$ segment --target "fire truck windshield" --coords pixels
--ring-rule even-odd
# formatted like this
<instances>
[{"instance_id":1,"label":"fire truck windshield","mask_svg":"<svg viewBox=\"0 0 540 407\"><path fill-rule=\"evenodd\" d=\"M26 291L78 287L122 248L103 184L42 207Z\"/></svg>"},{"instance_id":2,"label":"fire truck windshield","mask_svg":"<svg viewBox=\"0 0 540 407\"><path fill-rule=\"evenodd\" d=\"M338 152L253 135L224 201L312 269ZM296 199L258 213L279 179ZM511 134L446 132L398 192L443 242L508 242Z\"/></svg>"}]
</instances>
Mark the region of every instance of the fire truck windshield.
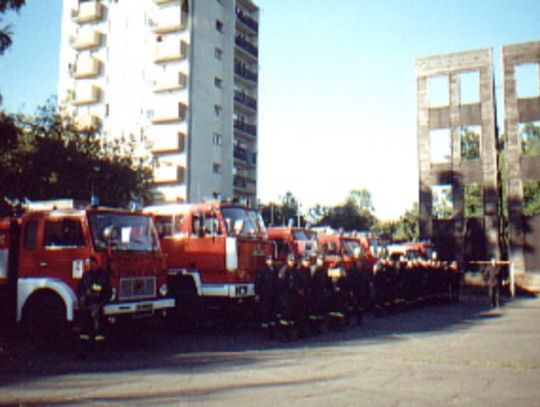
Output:
<instances>
[{"instance_id":1,"label":"fire truck windshield","mask_svg":"<svg viewBox=\"0 0 540 407\"><path fill-rule=\"evenodd\" d=\"M224 207L222 210L223 219L227 227L228 234L234 236L251 236L265 234L266 232L265 226L261 216L255 210L239 207Z\"/></svg>"},{"instance_id":2,"label":"fire truck windshield","mask_svg":"<svg viewBox=\"0 0 540 407\"><path fill-rule=\"evenodd\" d=\"M316 241L317 239L316 234L313 232L306 231L302 230L294 230L293 233L294 240L299 241Z\"/></svg>"},{"instance_id":3,"label":"fire truck windshield","mask_svg":"<svg viewBox=\"0 0 540 407\"><path fill-rule=\"evenodd\" d=\"M148 216L114 213L90 213L89 220L94 244L97 249L107 249L110 243L112 250L119 251L144 251L149 252L154 250L156 246L152 225L152 219Z\"/></svg>"},{"instance_id":4,"label":"fire truck windshield","mask_svg":"<svg viewBox=\"0 0 540 407\"><path fill-rule=\"evenodd\" d=\"M346 256L353 256L355 249L358 249L363 251L361 246L359 242L356 240L342 240L342 244L343 252Z\"/></svg>"}]
</instances>

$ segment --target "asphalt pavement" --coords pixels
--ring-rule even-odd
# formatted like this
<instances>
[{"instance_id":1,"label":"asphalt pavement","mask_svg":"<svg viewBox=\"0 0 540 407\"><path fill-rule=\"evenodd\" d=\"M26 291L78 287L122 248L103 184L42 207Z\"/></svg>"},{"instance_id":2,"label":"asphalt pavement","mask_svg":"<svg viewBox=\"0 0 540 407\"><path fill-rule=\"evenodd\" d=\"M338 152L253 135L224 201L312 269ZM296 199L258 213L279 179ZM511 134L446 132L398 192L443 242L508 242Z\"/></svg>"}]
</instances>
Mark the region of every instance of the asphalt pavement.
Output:
<instances>
[{"instance_id":1,"label":"asphalt pavement","mask_svg":"<svg viewBox=\"0 0 540 407\"><path fill-rule=\"evenodd\" d=\"M351 326L338 332L331 331L290 342L262 339L253 323L226 321L207 325L197 333L187 333L156 324L129 325L115 332L102 358L79 360L72 348L43 352L15 332L0 332L0 404L25 405L239 405L390 406L483 406L540 406L540 299L520 297L506 303L500 309L490 310L484 297L468 295L458 304L428 305L378 318L368 314L362 326Z\"/></svg>"}]
</instances>

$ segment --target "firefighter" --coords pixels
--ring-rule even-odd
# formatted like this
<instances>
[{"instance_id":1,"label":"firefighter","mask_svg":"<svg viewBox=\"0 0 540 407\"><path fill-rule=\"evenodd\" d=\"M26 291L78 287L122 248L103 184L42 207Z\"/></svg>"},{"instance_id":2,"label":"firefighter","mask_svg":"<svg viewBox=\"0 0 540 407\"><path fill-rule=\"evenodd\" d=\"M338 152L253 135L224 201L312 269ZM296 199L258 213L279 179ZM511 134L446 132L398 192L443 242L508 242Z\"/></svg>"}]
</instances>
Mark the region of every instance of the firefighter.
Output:
<instances>
[{"instance_id":1,"label":"firefighter","mask_svg":"<svg viewBox=\"0 0 540 407\"><path fill-rule=\"evenodd\" d=\"M346 323L347 301L348 297L347 282L347 274L343 266L341 258L339 258L335 266L328 271L328 273L331 283L331 289L329 301L329 323L331 329L339 329Z\"/></svg>"},{"instance_id":2,"label":"firefighter","mask_svg":"<svg viewBox=\"0 0 540 407\"><path fill-rule=\"evenodd\" d=\"M375 316L382 316L384 311L386 294L386 278L385 274L386 270L386 259L381 259L374 265L373 272L373 280L374 298Z\"/></svg>"},{"instance_id":3,"label":"firefighter","mask_svg":"<svg viewBox=\"0 0 540 407\"><path fill-rule=\"evenodd\" d=\"M89 351L93 351L100 355L105 340L103 306L111 299L111 294L110 275L106 270L98 266L96 258L92 256L89 260L89 270L84 274L82 279L78 286L77 295L79 305L78 322L80 345L80 354L84 358Z\"/></svg>"},{"instance_id":4,"label":"firefighter","mask_svg":"<svg viewBox=\"0 0 540 407\"><path fill-rule=\"evenodd\" d=\"M258 270L255 282L255 300L258 305L259 316L260 324L264 337L268 338L272 337L276 322L275 304L276 294L276 284L278 271L276 267L272 256L267 256L266 261L266 267L262 269Z\"/></svg>"},{"instance_id":5,"label":"firefighter","mask_svg":"<svg viewBox=\"0 0 540 407\"><path fill-rule=\"evenodd\" d=\"M449 267L450 269L450 281L451 293L450 298L452 302L459 302L460 291L461 283L462 276L457 262L456 261L452 261Z\"/></svg>"},{"instance_id":6,"label":"firefighter","mask_svg":"<svg viewBox=\"0 0 540 407\"><path fill-rule=\"evenodd\" d=\"M300 287L298 293L297 318L296 324L299 330L301 336L307 336L309 332L309 309L311 293L311 273L312 263L309 255L306 254L302 257L301 262L297 269L296 273L298 273L297 277Z\"/></svg>"},{"instance_id":7,"label":"firefighter","mask_svg":"<svg viewBox=\"0 0 540 407\"><path fill-rule=\"evenodd\" d=\"M353 256L353 262L348 274L349 306L348 310L350 314L356 316L357 325L362 324L364 310L363 303L364 299L363 298L364 295L363 288L364 281L363 276L363 266L361 256L361 249L358 247L354 249Z\"/></svg>"},{"instance_id":8,"label":"firefighter","mask_svg":"<svg viewBox=\"0 0 540 407\"><path fill-rule=\"evenodd\" d=\"M330 294L330 282L328 276L328 271L325 265L323 254L319 254L316 258L315 263L311 270L311 294L309 298L310 302L309 307L309 320L312 331L317 332L321 331L323 328L324 318L328 310L328 302Z\"/></svg>"},{"instance_id":9,"label":"firefighter","mask_svg":"<svg viewBox=\"0 0 540 407\"><path fill-rule=\"evenodd\" d=\"M493 258L490 262L484 269L484 277L487 283L488 287L488 300L491 308L498 308L500 305L500 296L501 274L497 261Z\"/></svg>"},{"instance_id":10,"label":"firefighter","mask_svg":"<svg viewBox=\"0 0 540 407\"><path fill-rule=\"evenodd\" d=\"M277 318L278 328L283 332L286 339L291 339L294 328L298 319L298 311L302 288L302 284L298 270L295 253L290 253L287 257L286 263L279 271L277 285Z\"/></svg>"}]
</instances>

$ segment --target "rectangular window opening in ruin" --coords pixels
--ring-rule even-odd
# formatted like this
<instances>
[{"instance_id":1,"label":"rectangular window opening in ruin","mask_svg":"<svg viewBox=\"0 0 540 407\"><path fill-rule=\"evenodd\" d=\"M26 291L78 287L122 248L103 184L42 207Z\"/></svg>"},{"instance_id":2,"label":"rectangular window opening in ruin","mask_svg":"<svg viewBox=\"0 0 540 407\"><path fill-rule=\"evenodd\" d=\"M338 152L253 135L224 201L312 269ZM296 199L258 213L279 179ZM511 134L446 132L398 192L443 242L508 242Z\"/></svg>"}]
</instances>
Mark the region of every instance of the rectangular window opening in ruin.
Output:
<instances>
[{"instance_id":1,"label":"rectangular window opening in ruin","mask_svg":"<svg viewBox=\"0 0 540 407\"><path fill-rule=\"evenodd\" d=\"M459 81L460 105L469 104L480 103L480 78L479 71L471 71L469 72L464 72L459 74Z\"/></svg>"},{"instance_id":2,"label":"rectangular window opening in ruin","mask_svg":"<svg viewBox=\"0 0 540 407\"><path fill-rule=\"evenodd\" d=\"M535 216L540 215L540 180L528 180L523 182L523 216Z\"/></svg>"},{"instance_id":3,"label":"rectangular window opening in ruin","mask_svg":"<svg viewBox=\"0 0 540 407\"><path fill-rule=\"evenodd\" d=\"M454 209L452 185L442 184L440 185L434 185L432 188L432 217L435 219L452 219Z\"/></svg>"},{"instance_id":4,"label":"rectangular window opening in ruin","mask_svg":"<svg viewBox=\"0 0 540 407\"><path fill-rule=\"evenodd\" d=\"M479 159L481 154L481 125L473 125L471 126L465 126L460 129L461 151L461 158L465 160Z\"/></svg>"},{"instance_id":5,"label":"rectangular window opening in ruin","mask_svg":"<svg viewBox=\"0 0 540 407\"><path fill-rule=\"evenodd\" d=\"M464 187L464 216L467 218L478 217L482 217L484 214L484 197L483 188L481 184L475 183L470 184L466 184Z\"/></svg>"},{"instance_id":6,"label":"rectangular window opening in ruin","mask_svg":"<svg viewBox=\"0 0 540 407\"><path fill-rule=\"evenodd\" d=\"M533 121L535 122L519 123L519 132L521 144L521 151L523 156L536 156L540 155L540 121Z\"/></svg>"},{"instance_id":7,"label":"rectangular window opening in ruin","mask_svg":"<svg viewBox=\"0 0 540 407\"><path fill-rule=\"evenodd\" d=\"M516 80L516 92L518 98L527 98L536 97L540 96L540 85L539 64L533 63L529 63L527 64L517 65L515 70Z\"/></svg>"},{"instance_id":8,"label":"rectangular window opening in ruin","mask_svg":"<svg viewBox=\"0 0 540 407\"><path fill-rule=\"evenodd\" d=\"M451 162L452 153L451 132L449 128L442 129L436 129L430 130L429 136L430 138L430 155L431 163L447 163Z\"/></svg>"},{"instance_id":9,"label":"rectangular window opening in ruin","mask_svg":"<svg viewBox=\"0 0 540 407\"><path fill-rule=\"evenodd\" d=\"M428 93L429 107L436 107L449 106L449 79L448 75L440 75L438 76L433 76L428 78Z\"/></svg>"}]
</instances>

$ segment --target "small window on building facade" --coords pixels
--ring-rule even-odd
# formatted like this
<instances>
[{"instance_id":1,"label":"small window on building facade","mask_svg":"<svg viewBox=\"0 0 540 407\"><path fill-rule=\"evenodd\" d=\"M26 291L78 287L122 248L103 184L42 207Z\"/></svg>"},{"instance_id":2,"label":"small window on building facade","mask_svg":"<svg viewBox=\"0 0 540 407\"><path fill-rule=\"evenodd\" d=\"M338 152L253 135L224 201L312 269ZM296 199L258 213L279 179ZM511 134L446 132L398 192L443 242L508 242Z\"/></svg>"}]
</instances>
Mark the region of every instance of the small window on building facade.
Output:
<instances>
[{"instance_id":1,"label":"small window on building facade","mask_svg":"<svg viewBox=\"0 0 540 407\"><path fill-rule=\"evenodd\" d=\"M215 50L215 58L219 60L222 60L223 54L223 50L219 48L216 47Z\"/></svg>"},{"instance_id":2,"label":"small window on building facade","mask_svg":"<svg viewBox=\"0 0 540 407\"><path fill-rule=\"evenodd\" d=\"M222 79L217 77L215 77L214 80L215 87L220 88L221 90L222 86Z\"/></svg>"},{"instance_id":3,"label":"small window on building facade","mask_svg":"<svg viewBox=\"0 0 540 407\"><path fill-rule=\"evenodd\" d=\"M221 134L217 133L213 133L212 138L212 143L215 145L221 145L222 143L222 138Z\"/></svg>"},{"instance_id":4,"label":"small window on building facade","mask_svg":"<svg viewBox=\"0 0 540 407\"><path fill-rule=\"evenodd\" d=\"M217 163L213 163L213 172L216 174L221 174L222 170L221 164Z\"/></svg>"},{"instance_id":5,"label":"small window on building facade","mask_svg":"<svg viewBox=\"0 0 540 407\"><path fill-rule=\"evenodd\" d=\"M526 216L531 216L540 215L540 180L528 180L523 182L523 214Z\"/></svg>"},{"instance_id":6,"label":"small window on building facade","mask_svg":"<svg viewBox=\"0 0 540 407\"><path fill-rule=\"evenodd\" d=\"M222 107L218 105L214 105L214 109L216 117L220 117L221 116L222 108Z\"/></svg>"},{"instance_id":7,"label":"small window on building facade","mask_svg":"<svg viewBox=\"0 0 540 407\"><path fill-rule=\"evenodd\" d=\"M225 32L224 31L224 26L223 22L219 21L221 20L216 20L216 30L221 33Z\"/></svg>"}]
</instances>

